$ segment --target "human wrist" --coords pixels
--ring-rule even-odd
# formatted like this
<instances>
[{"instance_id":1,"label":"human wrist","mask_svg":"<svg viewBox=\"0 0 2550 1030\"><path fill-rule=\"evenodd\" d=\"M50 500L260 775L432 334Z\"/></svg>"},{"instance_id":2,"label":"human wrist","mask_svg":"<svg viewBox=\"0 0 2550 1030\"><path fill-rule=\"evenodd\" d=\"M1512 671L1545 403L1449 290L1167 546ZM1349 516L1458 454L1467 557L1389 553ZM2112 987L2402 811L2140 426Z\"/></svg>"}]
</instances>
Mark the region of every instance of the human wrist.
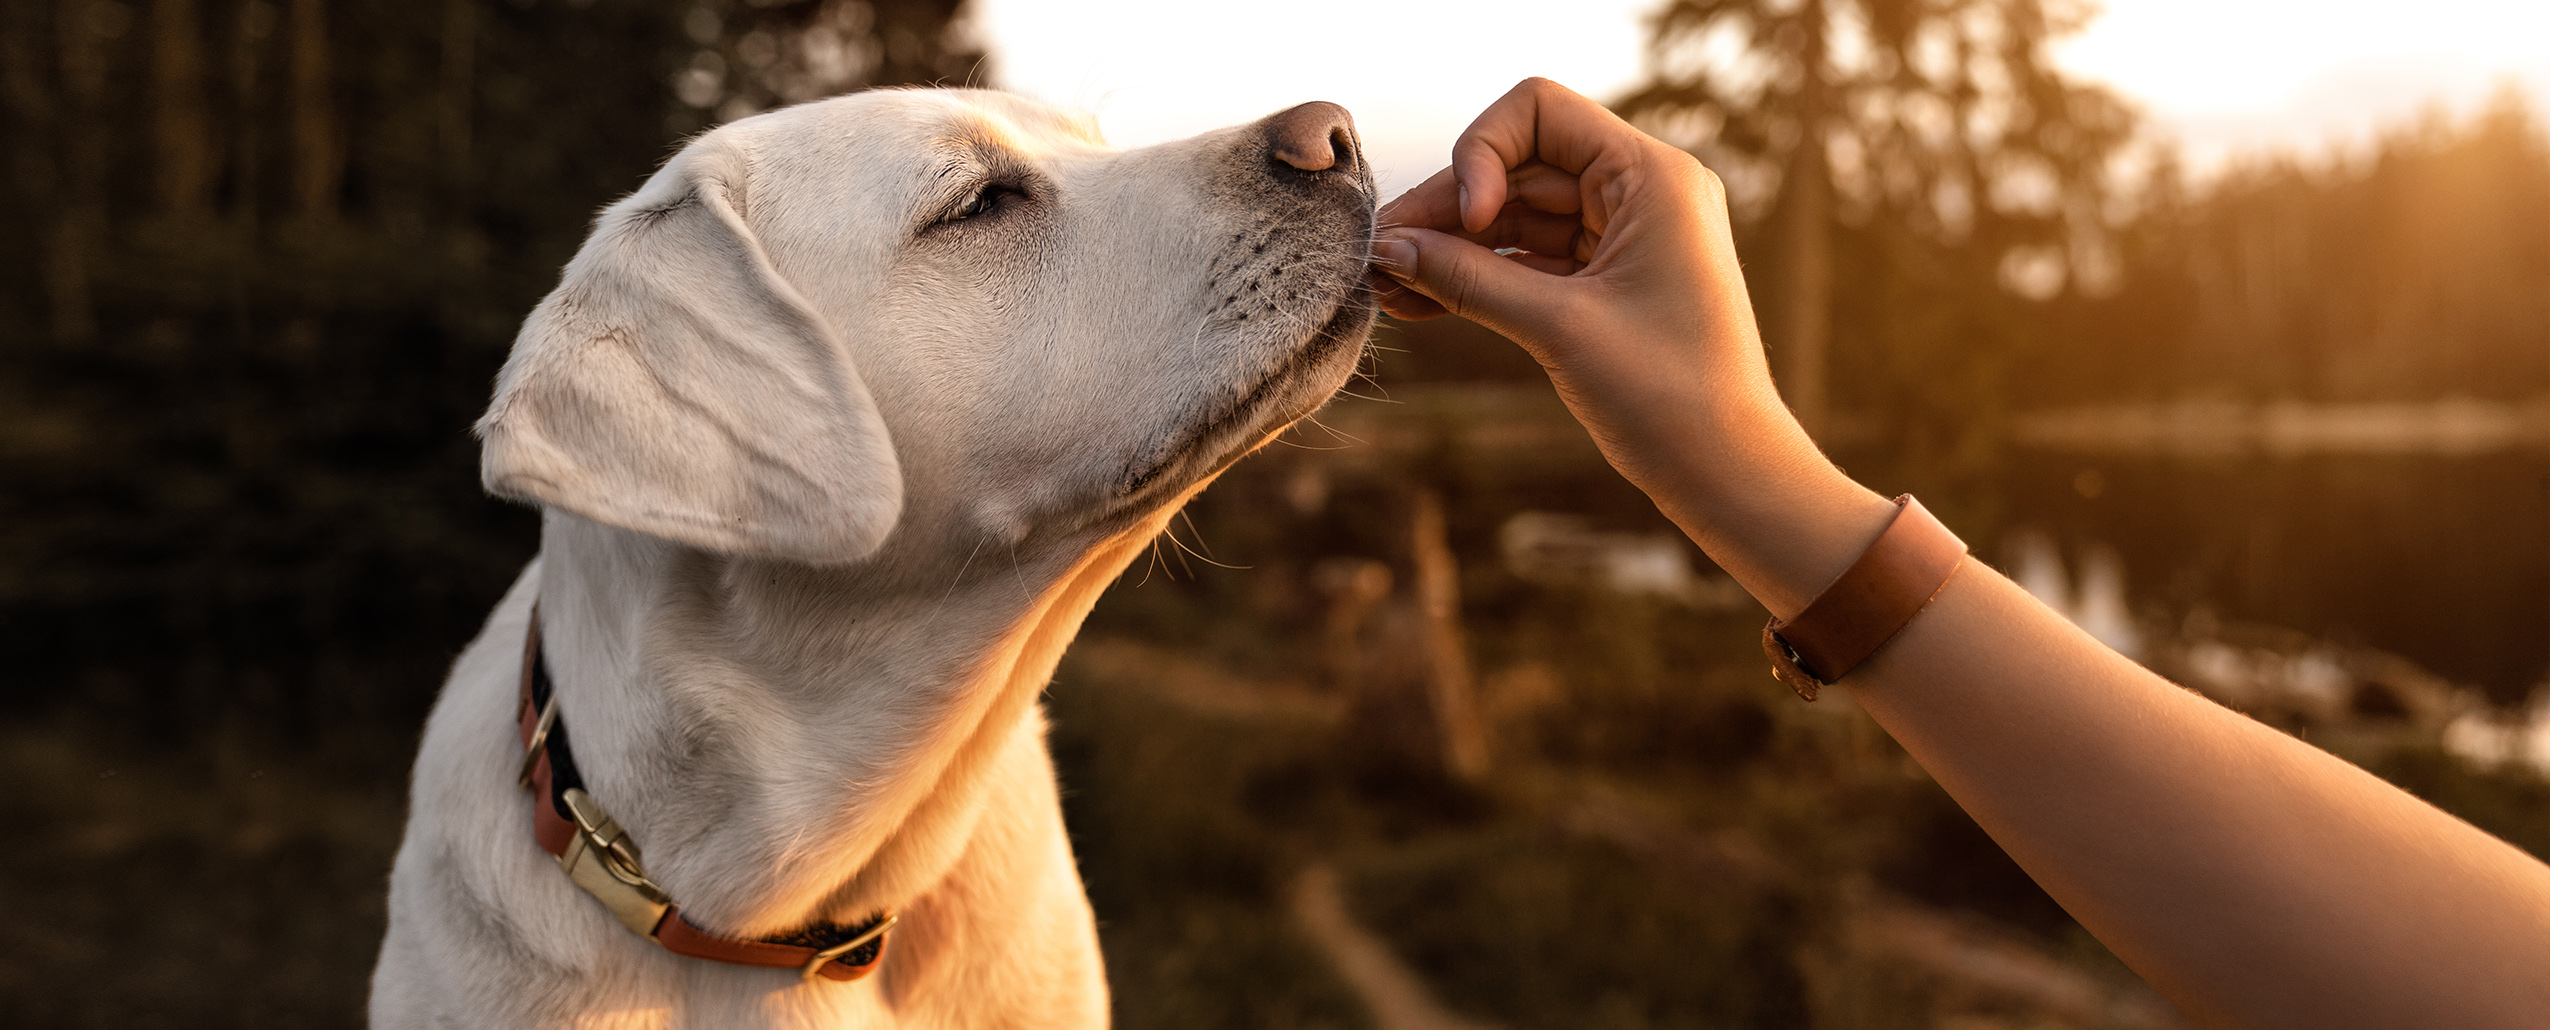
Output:
<instances>
[{"instance_id":1,"label":"human wrist","mask_svg":"<svg viewBox=\"0 0 2550 1030\"><path fill-rule=\"evenodd\" d=\"M1793 616L1854 561L1894 515L1893 503L1849 478L1818 449L1781 407L1773 418L1751 413L1718 419L1716 426L1690 436L1664 490L1649 489L1662 509L1721 567L1780 618Z\"/></svg>"}]
</instances>

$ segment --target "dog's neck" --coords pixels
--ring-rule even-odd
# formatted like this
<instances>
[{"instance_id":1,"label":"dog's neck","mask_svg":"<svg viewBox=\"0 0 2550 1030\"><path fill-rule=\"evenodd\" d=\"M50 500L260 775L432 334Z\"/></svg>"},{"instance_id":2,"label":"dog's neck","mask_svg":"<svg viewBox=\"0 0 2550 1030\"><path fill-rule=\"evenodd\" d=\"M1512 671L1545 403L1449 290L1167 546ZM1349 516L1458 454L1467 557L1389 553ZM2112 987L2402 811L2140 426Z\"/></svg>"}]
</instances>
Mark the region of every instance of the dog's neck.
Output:
<instances>
[{"instance_id":1,"label":"dog's neck","mask_svg":"<svg viewBox=\"0 0 2550 1030\"><path fill-rule=\"evenodd\" d=\"M1093 602L1164 524L1173 506L1113 535L1021 556L995 544L938 577L887 582L861 568L819 569L712 555L554 512L545 517L540 596L544 645L578 764L591 793L632 833L655 879L702 925L745 936L779 932L820 920L851 922L924 893L962 853L985 806L992 771L1023 734L1042 733L1035 701Z\"/></svg>"}]
</instances>

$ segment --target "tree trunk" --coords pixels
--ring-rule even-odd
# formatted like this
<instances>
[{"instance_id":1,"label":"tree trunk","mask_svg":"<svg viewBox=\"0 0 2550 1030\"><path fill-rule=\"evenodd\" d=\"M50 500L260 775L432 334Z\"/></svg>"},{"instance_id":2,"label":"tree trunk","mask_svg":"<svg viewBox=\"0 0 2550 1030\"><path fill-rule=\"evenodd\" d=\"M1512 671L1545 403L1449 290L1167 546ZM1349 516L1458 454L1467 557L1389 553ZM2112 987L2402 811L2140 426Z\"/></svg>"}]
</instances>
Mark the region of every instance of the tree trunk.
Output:
<instances>
[{"instance_id":1,"label":"tree trunk","mask_svg":"<svg viewBox=\"0 0 2550 1030\"><path fill-rule=\"evenodd\" d=\"M163 211L179 221L195 221L209 214L215 155L207 121L201 29L194 0L156 0L152 9L153 37L152 59L153 109L157 154L156 178Z\"/></svg>"},{"instance_id":2,"label":"tree trunk","mask_svg":"<svg viewBox=\"0 0 2550 1030\"><path fill-rule=\"evenodd\" d=\"M442 36L442 59L438 105L438 133L444 157L446 180L457 198L468 189L472 140L471 107L473 92L476 37L475 0L446 0Z\"/></svg>"},{"instance_id":3,"label":"tree trunk","mask_svg":"<svg viewBox=\"0 0 2550 1030\"><path fill-rule=\"evenodd\" d=\"M1776 383L1797 418L1811 436L1823 439L1828 424L1827 363L1831 331L1830 177L1824 143L1824 127L1827 117L1825 8L1821 2L1811 2L1800 15L1804 36L1799 58L1804 78L1797 100L1798 138L1782 175L1781 304L1770 349Z\"/></svg>"},{"instance_id":4,"label":"tree trunk","mask_svg":"<svg viewBox=\"0 0 2550 1030\"><path fill-rule=\"evenodd\" d=\"M47 239L44 276L55 340L74 345L89 343L98 333L91 288L91 268L104 233L105 215L96 184L106 175L106 142L99 110L107 83L108 62L103 31L93 19L98 12L80 0L62 0L55 17L63 90L59 132L61 193Z\"/></svg>"},{"instance_id":5,"label":"tree trunk","mask_svg":"<svg viewBox=\"0 0 2550 1030\"><path fill-rule=\"evenodd\" d=\"M342 152L334 127L331 64L324 0L292 0L290 11L291 47L290 61L292 182L296 215L316 220L332 217L341 176Z\"/></svg>"},{"instance_id":6,"label":"tree trunk","mask_svg":"<svg viewBox=\"0 0 2550 1030\"><path fill-rule=\"evenodd\" d=\"M1364 690L1367 666L1365 626L1390 594L1394 583L1388 565L1367 559L1332 558L1322 562L1314 575L1319 587L1330 599L1323 635L1323 658L1328 683L1341 692L1351 695Z\"/></svg>"},{"instance_id":7,"label":"tree trunk","mask_svg":"<svg viewBox=\"0 0 2550 1030\"><path fill-rule=\"evenodd\" d=\"M1449 546L1442 503L1433 489L1420 489L1415 493L1411 532L1416 593L1423 621L1426 679L1446 772L1457 781L1476 782L1487 774L1489 762L1485 733L1478 716L1473 678L1459 619L1458 565Z\"/></svg>"}]
</instances>

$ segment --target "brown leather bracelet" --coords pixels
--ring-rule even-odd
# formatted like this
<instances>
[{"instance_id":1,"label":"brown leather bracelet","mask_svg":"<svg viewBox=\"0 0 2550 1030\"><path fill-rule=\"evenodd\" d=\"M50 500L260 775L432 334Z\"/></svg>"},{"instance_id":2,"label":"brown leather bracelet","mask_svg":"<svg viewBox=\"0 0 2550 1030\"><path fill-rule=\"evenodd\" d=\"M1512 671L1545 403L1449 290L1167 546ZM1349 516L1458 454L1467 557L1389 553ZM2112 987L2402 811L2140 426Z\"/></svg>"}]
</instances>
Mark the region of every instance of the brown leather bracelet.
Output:
<instances>
[{"instance_id":1,"label":"brown leather bracelet","mask_svg":"<svg viewBox=\"0 0 2550 1030\"><path fill-rule=\"evenodd\" d=\"M1808 701L1814 701L1820 688L1841 680L1887 642L1942 590L1965 558L1965 545L1907 494L1894 499L1899 511L1859 559L1792 620L1771 619L1763 632L1763 646L1772 663L1772 674Z\"/></svg>"}]
</instances>

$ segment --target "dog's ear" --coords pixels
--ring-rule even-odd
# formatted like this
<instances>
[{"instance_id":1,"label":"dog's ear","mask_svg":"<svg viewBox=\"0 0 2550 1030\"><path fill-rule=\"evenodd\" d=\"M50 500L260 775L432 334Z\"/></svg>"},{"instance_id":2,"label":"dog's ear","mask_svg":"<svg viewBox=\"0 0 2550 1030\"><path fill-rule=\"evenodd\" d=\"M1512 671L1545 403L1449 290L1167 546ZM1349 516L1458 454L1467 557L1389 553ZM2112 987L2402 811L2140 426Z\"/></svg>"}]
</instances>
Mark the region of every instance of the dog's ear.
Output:
<instances>
[{"instance_id":1,"label":"dog's ear","mask_svg":"<svg viewBox=\"0 0 2550 1030\"><path fill-rule=\"evenodd\" d=\"M477 431L482 439L482 483L493 494L552 506L600 522L722 552L832 563L868 556L891 530L902 508L902 476L884 424L840 338L777 271L740 212L748 208L741 155L707 140L676 157L638 193L608 208L554 290L526 320Z\"/></svg>"}]
</instances>

